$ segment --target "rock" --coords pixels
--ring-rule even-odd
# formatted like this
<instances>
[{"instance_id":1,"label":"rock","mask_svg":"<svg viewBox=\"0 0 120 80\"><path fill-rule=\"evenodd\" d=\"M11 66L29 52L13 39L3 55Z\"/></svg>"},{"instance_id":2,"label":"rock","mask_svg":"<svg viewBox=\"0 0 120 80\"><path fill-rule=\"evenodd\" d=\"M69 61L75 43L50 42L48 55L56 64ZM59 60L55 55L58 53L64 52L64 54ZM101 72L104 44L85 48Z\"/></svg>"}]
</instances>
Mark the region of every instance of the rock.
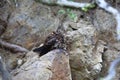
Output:
<instances>
[{"instance_id":1,"label":"rock","mask_svg":"<svg viewBox=\"0 0 120 80\"><path fill-rule=\"evenodd\" d=\"M93 40L92 40L95 33L96 32L94 27L93 26L93 25L86 23L88 22L80 21L78 27L79 25L79 29L78 30L68 31L67 30L66 36L70 42L71 42L69 46L68 46L70 50L70 62L72 73L72 79L75 80L94 80L95 76L100 73L102 65L101 64L102 60L102 56L101 52L102 53L104 49L104 45L102 44L98 44L96 50L97 51L94 51L95 47L95 45L93 45ZM84 24L81 23L85 22L84 23Z\"/></svg>"},{"instance_id":2,"label":"rock","mask_svg":"<svg viewBox=\"0 0 120 80\"><path fill-rule=\"evenodd\" d=\"M22 60L25 55L25 54L20 53L14 54L11 53L11 52L1 49L0 50L1 51L0 55L3 59L6 64L8 70L10 71L15 69L18 65L17 61L20 60Z\"/></svg>"},{"instance_id":3,"label":"rock","mask_svg":"<svg viewBox=\"0 0 120 80\"><path fill-rule=\"evenodd\" d=\"M0 48L1 54L4 58L5 56L5 62L7 63L7 67L14 71L12 71L13 76L13 80L91 80L96 80L97 74L98 76L101 71L101 67L103 69L101 74L106 73L109 66L110 62L114 60L119 54L118 52L120 49L119 43L113 44L114 49L107 48L107 52L104 52L106 43L109 43L114 39L115 35L115 30L116 24L115 20L112 15L107 13L103 10L99 9L96 9L93 16L94 16L93 21L95 27L88 21L90 20L84 21L82 17L86 17L87 19L87 15L86 15L78 10L71 10L76 13L78 18L76 22L73 22L66 19L67 22L63 23L66 31L65 35L67 39L70 44L67 45L70 53L70 62L71 70L70 72L69 61L69 57L64 54L64 52L59 52L58 50L54 50L39 58L37 54L32 52L27 53L26 61L24 64L24 60L18 57L18 54L8 54L11 52L4 51L3 53L1 49ZM62 8L58 7L58 10L55 9L56 6L52 6L52 8L49 6L35 2L35 0L16 0L17 2L18 3L13 3L11 4L15 7L11 7L8 3L3 3L5 1L3 0L0 5L0 18L5 21L6 21L8 26L6 31L0 38L7 41L24 47L28 49L30 49L38 44L42 43L45 39L47 35L57 29L59 23L58 19L58 15L55 16L57 17L53 17L54 11L56 15L57 11L64 8ZM96 37L98 41L97 45L93 37L97 34L96 27L99 32L98 37ZM76 0L74 1L83 2L89 2L92 0ZM118 73L116 79L117 80L118 80L120 75ZM71 71L72 73L72 79L71 78ZM102 62L104 65L100 64ZM118 0L117 1L119 4Z\"/></svg>"},{"instance_id":4,"label":"rock","mask_svg":"<svg viewBox=\"0 0 120 80\"><path fill-rule=\"evenodd\" d=\"M120 57L120 56L119 52L112 48L109 48L103 55L103 60L104 60L103 64L103 68L101 72L102 77L103 76L106 76L108 72L108 70L112 61L113 61L119 57ZM114 80L119 80L120 78L120 74L119 76L120 70L119 65L118 65L116 70L117 72L115 78L114 76Z\"/></svg>"},{"instance_id":5,"label":"rock","mask_svg":"<svg viewBox=\"0 0 120 80\"><path fill-rule=\"evenodd\" d=\"M115 20L113 15L111 14L109 14L103 10L99 9L101 10L97 9L95 12L95 15L92 16L94 16L93 21L94 25L98 31L98 35L96 36L98 36L100 40L102 40L106 42L106 41L109 42L113 42L116 38L116 32L115 34L116 30L116 20Z\"/></svg>"},{"instance_id":6,"label":"rock","mask_svg":"<svg viewBox=\"0 0 120 80\"><path fill-rule=\"evenodd\" d=\"M6 0L1 0L0 3L0 19L5 20L7 22L8 19L12 11L13 11L9 4L8 4Z\"/></svg>"},{"instance_id":7,"label":"rock","mask_svg":"<svg viewBox=\"0 0 120 80\"><path fill-rule=\"evenodd\" d=\"M111 45L117 50L120 50L120 42L117 42Z\"/></svg>"},{"instance_id":8,"label":"rock","mask_svg":"<svg viewBox=\"0 0 120 80\"><path fill-rule=\"evenodd\" d=\"M113 15L111 14L106 13L104 10L96 10L95 15L93 15L97 18L94 18L94 25L97 26L98 30L102 30L100 31L104 30L108 30L109 31L114 30L116 24L116 20L115 20Z\"/></svg>"},{"instance_id":9,"label":"rock","mask_svg":"<svg viewBox=\"0 0 120 80\"><path fill-rule=\"evenodd\" d=\"M55 50L51 51L41 57L38 57L38 54L32 52L28 53L27 57L27 61L18 69L16 69L13 73L14 77L13 75L13 80L72 80L71 77L71 75L69 63L69 56L68 56L65 54L66 52L59 50Z\"/></svg>"},{"instance_id":10,"label":"rock","mask_svg":"<svg viewBox=\"0 0 120 80\"><path fill-rule=\"evenodd\" d=\"M7 29L3 36L1 37L5 40L8 40L9 42L17 44L29 49L31 49L34 45L39 44L44 41L44 40L48 34L56 30L58 26L59 21L58 20L57 18L52 17L52 14L50 9L49 6L46 6L42 4L39 4L33 0L26 0L20 1L18 0L17 3L19 4L18 7L15 8L10 16L9 21L8 19L8 24L9 28L7 28Z\"/></svg>"}]
</instances>

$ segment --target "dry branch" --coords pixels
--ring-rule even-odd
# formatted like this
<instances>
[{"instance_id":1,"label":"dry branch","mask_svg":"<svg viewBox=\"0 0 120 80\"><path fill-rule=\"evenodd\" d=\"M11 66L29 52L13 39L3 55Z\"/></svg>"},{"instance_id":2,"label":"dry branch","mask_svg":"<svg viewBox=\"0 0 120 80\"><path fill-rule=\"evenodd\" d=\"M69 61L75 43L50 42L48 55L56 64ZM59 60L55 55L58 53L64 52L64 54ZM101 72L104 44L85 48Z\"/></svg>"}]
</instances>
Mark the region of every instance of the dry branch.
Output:
<instances>
[{"instance_id":1,"label":"dry branch","mask_svg":"<svg viewBox=\"0 0 120 80\"><path fill-rule=\"evenodd\" d=\"M36 0L39 1L42 3L50 5L55 5L66 6L71 7L80 8L85 7L90 5L92 3L80 3L71 1L63 0Z\"/></svg>"},{"instance_id":2,"label":"dry branch","mask_svg":"<svg viewBox=\"0 0 120 80\"><path fill-rule=\"evenodd\" d=\"M28 52L28 50L20 46L6 42L0 39L0 47L10 51L15 53L18 52Z\"/></svg>"}]
</instances>

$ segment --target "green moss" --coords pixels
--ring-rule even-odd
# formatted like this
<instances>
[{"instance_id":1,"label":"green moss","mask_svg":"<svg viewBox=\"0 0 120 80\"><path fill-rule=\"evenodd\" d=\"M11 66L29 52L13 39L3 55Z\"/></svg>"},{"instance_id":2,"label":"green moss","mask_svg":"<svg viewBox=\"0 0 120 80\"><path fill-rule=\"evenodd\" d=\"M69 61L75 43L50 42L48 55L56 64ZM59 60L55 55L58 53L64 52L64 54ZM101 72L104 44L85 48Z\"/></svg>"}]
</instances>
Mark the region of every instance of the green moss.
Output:
<instances>
[{"instance_id":1,"label":"green moss","mask_svg":"<svg viewBox=\"0 0 120 80\"><path fill-rule=\"evenodd\" d=\"M95 8L97 6L94 4L89 4L84 7L80 9L85 12L86 12L90 9Z\"/></svg>"},{"instance_id":2,"label":"green moss","mask_svg":"<svg viewBox=\"0 0 120 80\"><path fill-rule=\"evenodd\" d=\"M65 9L67 10L64 9L60 9L58 12L58 14L67 14L67 15L71 20L75 21L77 18L77 14L76 14L69 8Z\"/></svg>"}]
</instances>

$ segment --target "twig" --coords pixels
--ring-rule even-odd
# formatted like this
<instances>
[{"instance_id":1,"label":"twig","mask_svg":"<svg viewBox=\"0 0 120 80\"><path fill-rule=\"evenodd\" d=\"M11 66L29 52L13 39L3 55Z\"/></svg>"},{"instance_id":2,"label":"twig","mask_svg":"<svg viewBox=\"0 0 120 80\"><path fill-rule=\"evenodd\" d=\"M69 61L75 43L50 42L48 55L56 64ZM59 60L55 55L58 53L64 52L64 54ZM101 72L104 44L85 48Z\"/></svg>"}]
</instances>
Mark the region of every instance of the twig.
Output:
<instances>
[{"instance_id":1,"label":"twig","mask_svg":"<svg viewBox=\"0 0 120 80\"><path fill-rule=\"evenodd\" d=\"M28 50L20 46L6 42L0 39L0 47L3 48L4 48L11 51L12 52L16 52L14 53L19 52L28 52Z\"/></svg>"},{"instance_id":2,"label":"twig","mask_svg":"<svg viewBox=\"0 0 120 80\"><path fill-rule=\"evenodd\" d=\"M90 5L92 3L80 3L71 1L63 0L58 0L57 3L58 5L67 6L71 7L80 8Z\"/></svg>"},{"instance_id":3,"label":"twig","mask_svg":"<svg viewBox=\"0 0 120 80\"><path fill-rule=\"evenodd\" d=\"M71 1L63 0L40 0L41 3L43 3L51 5L55 5L66 6L71 7L80 8L85 7L91 5L91 3L80 3Z\"/></svg>"}]
</instances>

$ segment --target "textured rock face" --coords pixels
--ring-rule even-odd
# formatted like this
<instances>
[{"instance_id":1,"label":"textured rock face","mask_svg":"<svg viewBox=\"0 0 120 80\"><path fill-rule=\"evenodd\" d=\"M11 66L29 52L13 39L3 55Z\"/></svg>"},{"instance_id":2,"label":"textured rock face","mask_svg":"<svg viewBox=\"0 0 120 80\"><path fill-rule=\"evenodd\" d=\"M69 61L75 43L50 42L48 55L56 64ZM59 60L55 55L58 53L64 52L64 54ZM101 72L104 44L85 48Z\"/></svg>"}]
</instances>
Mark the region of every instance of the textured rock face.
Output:
<instances>
[{"instance_id":1,"label":"textured rock face","mask_svg":"<svg viewBox=\"0 0 120 80\"><path fill-rule=\"evenodd\" d=\"M103 76L107 75L107 72L110 66L111 62L120 57L119 49L120 49L119 47L120 43L115 43L114 45L113 43L111 47L110 47L104 52L103 57L104 62L103 63L103 67L101 75ZM115 78L112 80L119 80L120 78L120 66L119 68L120 65L118 65L116 69L117 72ZM116 47L117 47L117 48L116 49ZM106 70L107 70L107 71L106 72Z\"/></svg>"},{"instance_id":2,"label":"textured rock face","mask_svg":"<svg viewBox=\"0 0 120 80\"><path fill-rule=\"evenodd\" d=\"M38 43L40 43L44 40L47 35L53 31L55 31L58 25L58 21L57 19L52 17L52 14L50 8L48 6L44 6L44 8L42 4L39 4L37 3L33 0L18 0L17 4L18 4L17 8L14 8L14 9L9 18L8 22L8 26L9 26L6 31L6 32L2 37L3 39L8 40L13 43L20 45L27 48L31 48L34 45ZM40 41L37 41L38 40Z\"/></svg>"},{"instance_id":3,"label":"textured rock face","mask_svg":"<svg viewBox=\"0 0 120 80\"><path fill-rule=\"evenodd\" d=\"M58 50L54 50L50 52L43 56L39 58L37 54L32 52L28 53L27 57L27 61L17 70L13 72L14 76L13 75L13 80L72 80L71 77L71 75L69 63L69 56L66 55L66 52Z\"/></svg>"},{"instance_id":4,"label":"textured rock face","mask_svg":"<svg viewBox=\"0 0 120 80\"><path fill-rule=\"evenodd\" d=\"M6 20L7 21L9 15L11 14L12 10L6 1L7 0L1 0L0 3L0 17L2 20Z\"/></svg>"},{"instance_id":5,"label":"textured rock face","mask_svg":"<svg viewBox=\"0 0 120 80\"><path fill-rule=\"evenodd\" d=\"M120 47L120 43L113 43L109 42L114 40L112 39L115 39L115 27L116 23L112 15L111 15L100 9L96 9L93 15L93 23L95 27L93 27L93 26L87 18L88 16L89 15L84 15L78 10L71 10L76 12L79 17L82 15L84 17L77 20L76 23L70 21L66 19L66 21L64 25L66 31L65 35L70 43L68 45L70 56L70 63L72 75L72 80L96 80L96 75L99 75L102 67L102 71L101 73L104 77L106 73L110 63L112 61L119 56ZM57 11L62 8L57 7L60 9L55 9L56 7L52 6L52 7L37 3L33 0L16 0L17 2L17 6L12 7L7 3L3 4L5 0L0 1L0 18L8 23L7 29L6 31L0 38L9 42L17 44L29 49L31 48L35 45L41 43L45 39L47 35L53 31L55 31L59 23L57 18L55 15L53 18L53 10L57 15ZM0 55L5 58L7 64L10 69L16 69L12 72L14 80L71 80L71 76L69 64L69 58L62 52L57 51L55 52L52 51L45 55L40 58L39 58L37 54L31 52L27 54L27 60L20 68L17 63L17 62L20 58L21 57L17 54L10 54L10 52L0 50ZM96 45L95 42L94 35L96 35L96 27L100 32L96 38L99 41ZM88 2L91 0L76 0L74 1L83 2ZM119 4L120 0L105 0L108 1L116 1ZM114 80L118 80L120 75L118 74ZM120 9L118 4L117 3L117 8ZM118 69L118 73L119 73L120 73L120 69ZM101 61L102 63L104 65L101 65ZM110 47L108 46L112 46L112 48ZM87 20L85 21L86 18ZM111 44L113 45L108 45ZM15 68L17 67L18 69Z\"/></svg>"},{"instance_id":6,"label":"textured rock face","mask_svg":"<svg viewBox=\"0 0 120 80\"><path fill-rule=\"evenodd\" d=\"M96 10L93 16L94 16L94 17L93 21L94 25L98 31L99 33L97 36L99 37L97 38L106 42L114 42L116 38L116 32L115 34L116 30L116 21L112 15L108 13L107 14L104 10L100 9L101 10Z\"/></svg>"},{"instance_id":7,"label":"textured rock face","mask_svg":"<svg viewBox=\"0 0 120 80\"><path fill-rule=\"evenodd\" d=\"M109 14L105 12L105 11L101 9L102 10L96 10L95 15L93 15L97 18L94 18L94 25L97 26L98 30L104 31L103 30L109 31L114 30L116 23L115 18L114 20L114 16L111 15L113 14Z\"/></svg>"},{"instance_id":8,"label":"textured rock face","mask_svg":"<svg viewBox=\"0 0 120 80\"><path fill-rule=\"evenodd\" d=\"M99 63L102 62L102 58L101 53L103 52L104 46L105 45L99 44L98 45L98 46L96 50L97 51L94 51L95 47L93 44L93 40L92 40L95 33L95 28L90 24L86 22L86 23L82 20L81 20L76 27L80 27L77 30L73 31L67 31L66 37L67 35L68 40L71 40L70 49L70 63L72 71L72 76L73 80L84 80L88 79L93 80L95 75L97 75L101 70L102 65ZM82 24L83 23L85 24Z\"/></svg>"}]
</instances>

